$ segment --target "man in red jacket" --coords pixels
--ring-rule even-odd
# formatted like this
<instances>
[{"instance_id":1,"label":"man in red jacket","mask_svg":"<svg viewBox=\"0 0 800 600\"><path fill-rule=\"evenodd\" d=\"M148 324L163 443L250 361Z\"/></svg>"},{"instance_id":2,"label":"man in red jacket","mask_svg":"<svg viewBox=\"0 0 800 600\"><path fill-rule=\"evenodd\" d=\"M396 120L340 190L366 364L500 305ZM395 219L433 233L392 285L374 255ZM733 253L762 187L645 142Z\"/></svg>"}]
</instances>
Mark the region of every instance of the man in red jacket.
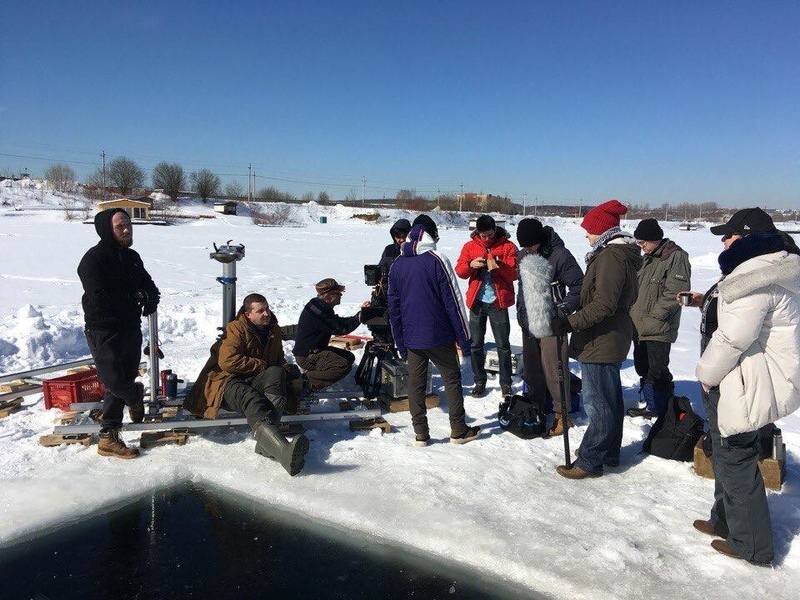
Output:
<instances>
[{"instance_id":1,"label":"man in red jacket","mask_svg":"<svg viewBox=\"0 0 800 600\"><path fill-rule=\"evenodd\" d=\"M475 384L471 395L478 397L485 394L486 382L484 339L488 317L497 347L500 370L500 385L504 397L511 394L512 378L511 353L509 340L510 328L508 308L514 304L514 291L513 282L517 277L517 249L506 230L498 226L490 215L482 215L477 219L476 228L469 241L463 247L455 268L456 275L464 279L470 279L465 302L470 311L469 325L472 340L471 360Z\"/></svg>"}]
</instances>

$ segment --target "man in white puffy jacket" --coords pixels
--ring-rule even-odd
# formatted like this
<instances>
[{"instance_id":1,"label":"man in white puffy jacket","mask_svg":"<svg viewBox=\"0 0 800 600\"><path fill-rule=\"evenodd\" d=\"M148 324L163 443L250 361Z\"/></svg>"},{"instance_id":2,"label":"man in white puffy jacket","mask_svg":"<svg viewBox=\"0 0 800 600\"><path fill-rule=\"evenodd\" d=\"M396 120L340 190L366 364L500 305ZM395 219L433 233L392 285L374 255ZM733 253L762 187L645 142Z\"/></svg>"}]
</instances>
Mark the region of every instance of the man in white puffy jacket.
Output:
<instances>
[{"instance_id":1,"label":"man in white puffy jacket","mask_svg":"<svg viewBox=\"0 0 800 600\"><path fill-rule=\"evenodd\" d=\"M730 223L711 230L722 235L726 250L718 257L723 276L719 284L718 325L697 366L696 374L709 398L711 433L720 437L713 454L715 475L722 488L724 522L704 532L724 536L727 540L714 540L711 545L720 553L758 564L768 564L774 559L770 520L763 480L758 468L759 448L758 429L791 413L800 407L800 258L796 245L787 236L776 231L749 235L731 228Z\"/></svg>"}]
</instances>

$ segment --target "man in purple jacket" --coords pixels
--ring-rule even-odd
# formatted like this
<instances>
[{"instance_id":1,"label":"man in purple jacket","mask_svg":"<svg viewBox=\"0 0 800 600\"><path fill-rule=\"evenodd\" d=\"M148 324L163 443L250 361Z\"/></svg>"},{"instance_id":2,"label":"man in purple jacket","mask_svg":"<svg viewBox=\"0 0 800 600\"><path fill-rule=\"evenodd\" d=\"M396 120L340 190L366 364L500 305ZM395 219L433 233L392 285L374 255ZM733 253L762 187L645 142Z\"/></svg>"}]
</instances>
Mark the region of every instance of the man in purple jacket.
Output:
<instances>
[{"instance_id":1,"label":"man in purple jacket","mask_svg":"<svg viewBox=\"0 0 800 600\"><path fill-rule=\"evenodd\" d=\"M401 358L408 360L409 380L408 384L409 404L417 446L426 446L430 440L425 401L425 392L429 359L436 365L445 384L451 430L451 443L463 444L478 438L479 427L466 427L460 363L455 346L457 342L464 356L470 355L469 325L456 278L449 260L437 251L438 231L432 219L426 215L420 215L414 222L406 242L402 246L400 255L392 264L389 274L388 297L389 319L396 347Z\"/></svg>"}]
</instances>

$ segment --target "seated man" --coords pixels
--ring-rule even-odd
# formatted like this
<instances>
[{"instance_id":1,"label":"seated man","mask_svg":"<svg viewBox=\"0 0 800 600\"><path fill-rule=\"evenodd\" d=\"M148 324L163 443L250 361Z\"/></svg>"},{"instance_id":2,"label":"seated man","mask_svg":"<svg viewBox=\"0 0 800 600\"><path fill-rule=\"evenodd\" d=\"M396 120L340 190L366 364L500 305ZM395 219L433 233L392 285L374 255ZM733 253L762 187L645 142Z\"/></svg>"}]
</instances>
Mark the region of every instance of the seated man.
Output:
<instances>
[{"instance_id":1,"label":"seated man","mask_svg":"<svg viewBox=\"0 0 800 600\"><path fill-rule=\"evenodd\" d=\"M317 297L311 299L303 309L298 322L293 353L297 363L304 371L311 391L316 391L326 388L344 378L350 371L356 357L349 351L329 346L331 335L345 335L356 329L360 323L360 311L353 316L344 318L335 314L333 307L340 304L342 294L345 290L345 286L339 285L334 278L326 278L316 284ZM370 303L364 302L362 308L368 307Z\"/></svg>"},{"instance_id":2,"label":"seated man","mask_svg":"<svg viewBox=\"0 0 800 600\"><path fill-rule=\"evenodd\" d=\"M270 311L266 298L259 294L250 294L245 297L236 319L228 323L223 338L212 347L210 358L197 380L195 388L203 390L204 400L196 391L192 393L192 412L213 419L221 408L241 413L246 417L256 439L256 453L277 461L293 476L302 470L309 443L302 433L289 442L277 429L281 414L287 409L287 374L289 367L283 354L281 330L274 315Z\"/></svg>"}]
</instances>

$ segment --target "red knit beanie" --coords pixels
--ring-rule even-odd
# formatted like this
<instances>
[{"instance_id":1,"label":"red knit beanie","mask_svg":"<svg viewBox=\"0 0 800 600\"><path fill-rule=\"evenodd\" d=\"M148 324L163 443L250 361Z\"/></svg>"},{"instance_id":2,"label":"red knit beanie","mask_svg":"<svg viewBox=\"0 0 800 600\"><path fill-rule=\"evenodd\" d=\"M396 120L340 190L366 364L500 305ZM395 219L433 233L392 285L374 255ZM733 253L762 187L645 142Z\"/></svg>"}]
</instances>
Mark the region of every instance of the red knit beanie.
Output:
<instances>
[{"instance_id":1,"label":"red knit beanie","mask_svg":"<svg viewBox=\"0 0 800 600\"><path fill-rule=\"evenodd\" d=\"M614 227L618 227L620 223L620 216L626 214L627 208L616 199L612 199L603 203L587 212L581 224L581 225L589 234L599 235Z\"/></svg>"}]
</instances>

